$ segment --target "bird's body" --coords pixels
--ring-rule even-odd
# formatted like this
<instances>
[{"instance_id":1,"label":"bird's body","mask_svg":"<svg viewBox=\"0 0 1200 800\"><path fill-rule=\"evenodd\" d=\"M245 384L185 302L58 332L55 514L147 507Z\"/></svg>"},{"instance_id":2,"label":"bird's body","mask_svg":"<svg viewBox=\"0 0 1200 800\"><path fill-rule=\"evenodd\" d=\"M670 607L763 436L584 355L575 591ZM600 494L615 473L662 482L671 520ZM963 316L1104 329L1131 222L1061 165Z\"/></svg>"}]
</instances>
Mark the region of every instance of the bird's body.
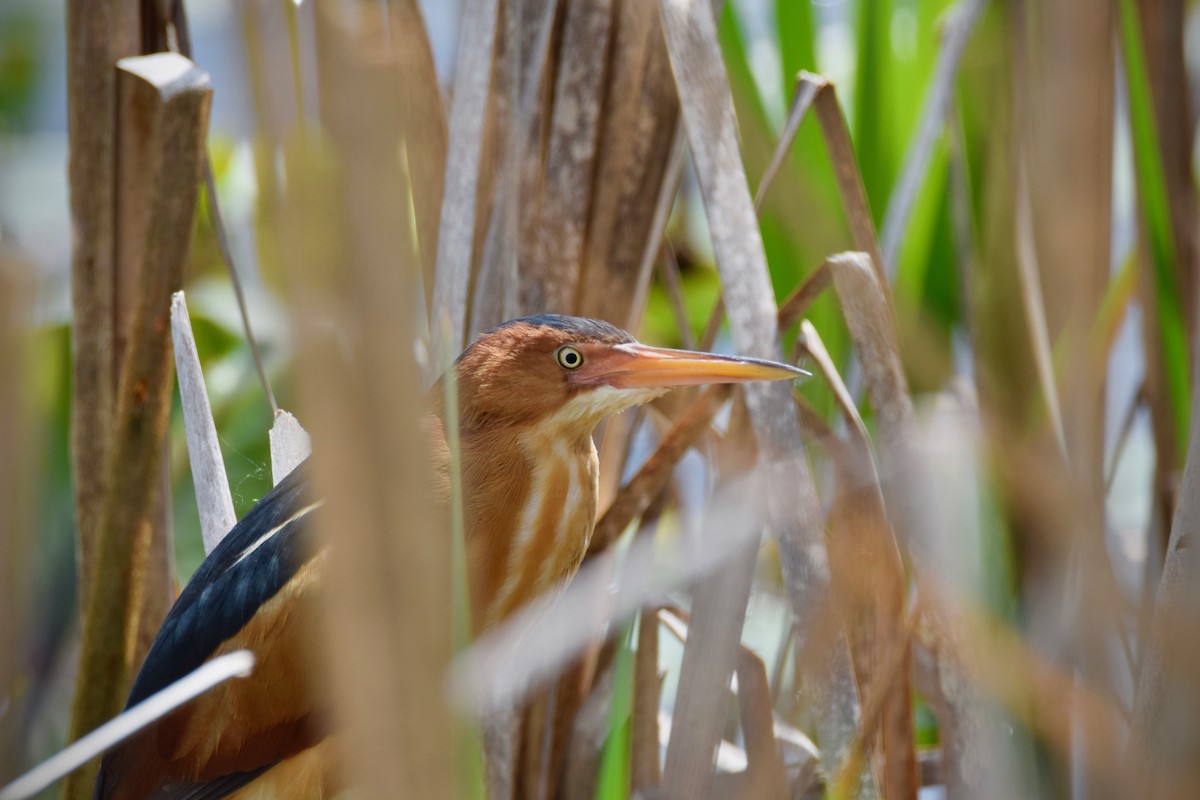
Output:
<instances>
[{"instance_id":1,"label":"bird's body","mask_svg":"<svg viewBox=\"0 0 1200 800\"><path fill-rule=\"evenodd\" d=\"M135 681L128 704L132 706L220 654L246 648L256 654L256 668L248 679L223 683L109 752L97 780L94 800L201 800L329 797L337 785L336 737L328 737L327 710L308 681L317 671L309 638L329 554L314 541L312 519L320 505L307 495L303 466L264 497L209 555L169 613ZM676 385L795 377L803 372L774 363L644 347L622 330L598 321L550 315L511 321L480 337L456 362L468 577L474 626L480 631L499 623L525 603L571 577L584 557L596 517L598 461L591 433L603 416L646 402ZM440 387L434 387L427 424L433 469L448 470Z\"/></svg>"}]
</instances>

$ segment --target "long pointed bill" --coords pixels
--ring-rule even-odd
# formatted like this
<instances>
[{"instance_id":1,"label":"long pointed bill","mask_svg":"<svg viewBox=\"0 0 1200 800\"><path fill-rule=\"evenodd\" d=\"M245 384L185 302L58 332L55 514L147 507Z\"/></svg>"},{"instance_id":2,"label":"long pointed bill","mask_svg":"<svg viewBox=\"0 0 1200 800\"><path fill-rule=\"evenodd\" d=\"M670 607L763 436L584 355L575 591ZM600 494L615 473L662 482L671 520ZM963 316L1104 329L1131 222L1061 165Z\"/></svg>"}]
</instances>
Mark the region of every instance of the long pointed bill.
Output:
<instances>
[{"instance_id":1,"label":"long pointed bill","mask_svg":"<svg viewBox=\"0 0 1200 800\"><path fill-rule=\"evenodd\" d=\"M618 388L667 388L701 384L783 380L809 376L808 372L799 368L766 360L653 347L631 343L606 346L602 351L590 354L577 378L592 383L602 383Z\"/></svg>"}]
</instances>

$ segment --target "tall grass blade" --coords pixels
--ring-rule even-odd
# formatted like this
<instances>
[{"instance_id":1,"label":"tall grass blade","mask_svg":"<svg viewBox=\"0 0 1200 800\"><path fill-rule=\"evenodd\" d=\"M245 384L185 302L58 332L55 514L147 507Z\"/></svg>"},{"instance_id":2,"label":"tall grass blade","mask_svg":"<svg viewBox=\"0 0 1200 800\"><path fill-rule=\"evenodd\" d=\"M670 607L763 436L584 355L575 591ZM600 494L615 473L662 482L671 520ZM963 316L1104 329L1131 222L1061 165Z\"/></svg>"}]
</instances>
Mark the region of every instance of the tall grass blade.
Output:
<instances>
[{"instance_id":1,"label":"tall grass blade","mask_svg":"<svg viewBox=\"0 0 1200 800\"><path fill-rule=\"evenodd\" d=\"M933 77L924 97L918 130L909 146L895 188L889 196L880 234L882 264L890 282L894 281L897 273L899 252L922 182L927 179L936 142L943 133L963 52L978 19L989 0L964 0L955 9L947 25L939 51Z\"/></svg>"},{"instance_id":2,"label":"tall grass blade","mask_svg":"<svg viewBox=\"0 0 1200 800\"><path fill-rule=\"evenodd\" d=\"M1138 9L1135 0L1118 0L1117 6L1128 97L1135 169L1137 177L1140 214L1151 262L1153 299L1157 320L1158 343L1169 410L1172 416L1177 452L1184 453L1188 440L1189 388L1191 379L1186 312L1182 305L1180 288L1176 280L1176 255L1171 216L1150 84L1142 42Z\"/></svg>"},{"instance_id":3,"label":"tall grass blade","mask_svg":"<svg viewBox=\"0 0 1200 800\"><path fill-rule=\"evenodd\" d=\"M138 119L139 124L123 126L121 136L141 142L145 155L139 169L154 189L145 195L144 247L140 248L139 285L124 298L132 300L115 415L113 420L104 497L96 530L96 561L90 568L96 582L84 587L88 593L71 727L72 739L95 727L118 712L135 664L126 643L138 635L140 583L155 585L134 567L149 556L153 519L162 508L156 500L161 481L173 376L168 318L172 293L182 288L189 258L211 97L208 75L175 53L121 60L117 66L127 121ZM64 798L88 797L95 768L75 773L64 787ZM164 591L161 598L160 622L170 596Z\"/></svg>"},{"instance_id":4,"label":"tall grass blade","mask_svg":"<svg viewBox=\"0 0 1200 800\"><path fill-rule=\"evenodd\" d=\"M600 765L596 781L595 800L621 800L629 796L631 772L631 711L634 688L633 664L634 660L632 643L635 624L631 621L621 636L613 669L613 682L608 723L608 735L601 756Z\"/></svg>"}]
</instances>

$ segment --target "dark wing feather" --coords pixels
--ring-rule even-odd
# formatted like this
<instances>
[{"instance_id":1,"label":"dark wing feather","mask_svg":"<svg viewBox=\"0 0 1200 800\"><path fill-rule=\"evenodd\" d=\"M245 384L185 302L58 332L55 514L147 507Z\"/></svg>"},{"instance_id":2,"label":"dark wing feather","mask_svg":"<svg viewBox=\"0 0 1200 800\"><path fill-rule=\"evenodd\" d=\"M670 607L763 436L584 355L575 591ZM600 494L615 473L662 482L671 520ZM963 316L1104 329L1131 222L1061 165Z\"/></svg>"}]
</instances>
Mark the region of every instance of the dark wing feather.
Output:
<instances>
[{"instance_id":1,"label":"dark wing feather","mask_svg":"<svg viewBox=\"0 0 1200 800\"><path fill-rule=\"evenodd\" d=\"M126 707L132 706L198 668L224 642L240 630L263 603L270 599L313 554L306 515L284 526L306 506L306 478L301 465L259 501L206 558L167 615L134 682ZM275 534L245 558L241 556L269 532L279 527Z\"/></svg>"},{"instance_id":2,"label":"dark wing feather","mask_svg":"<svg viewBox=\"0 0 1200 800\"><path fill-rule=\"evenodd\" d=\"M200 783L165 783L151 794L148 800L220 800L247 785L264 773L271 766L266 766L252 771L230 774L211 781Z\"/></svg>"}]
</instances>

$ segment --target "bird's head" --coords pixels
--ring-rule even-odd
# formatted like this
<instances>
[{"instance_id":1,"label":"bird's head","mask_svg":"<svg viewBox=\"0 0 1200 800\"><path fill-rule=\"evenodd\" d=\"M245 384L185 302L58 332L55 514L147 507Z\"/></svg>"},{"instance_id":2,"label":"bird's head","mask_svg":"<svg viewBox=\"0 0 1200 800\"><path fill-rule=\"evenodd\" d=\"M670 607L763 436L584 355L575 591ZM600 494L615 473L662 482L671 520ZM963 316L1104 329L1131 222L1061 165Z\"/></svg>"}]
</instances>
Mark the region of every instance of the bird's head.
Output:
<instances>
[{"instance_id":1,"label":"bird's head","mask_svg":"<svg viewBox=\"0 0 1200 800\"><path fill-rule=\"evenodd\" d=\"M455 365L461 421L464 430L490 425L548 424L568 428L587 435L604 416L644 403L675 387L701 384L790 379L809 374L797 368L764 360L659 348L639 344L629 333L603 321L558 315L541 315L511 320L478 337L459 358Z\"/></svg>"}]
</instances>

